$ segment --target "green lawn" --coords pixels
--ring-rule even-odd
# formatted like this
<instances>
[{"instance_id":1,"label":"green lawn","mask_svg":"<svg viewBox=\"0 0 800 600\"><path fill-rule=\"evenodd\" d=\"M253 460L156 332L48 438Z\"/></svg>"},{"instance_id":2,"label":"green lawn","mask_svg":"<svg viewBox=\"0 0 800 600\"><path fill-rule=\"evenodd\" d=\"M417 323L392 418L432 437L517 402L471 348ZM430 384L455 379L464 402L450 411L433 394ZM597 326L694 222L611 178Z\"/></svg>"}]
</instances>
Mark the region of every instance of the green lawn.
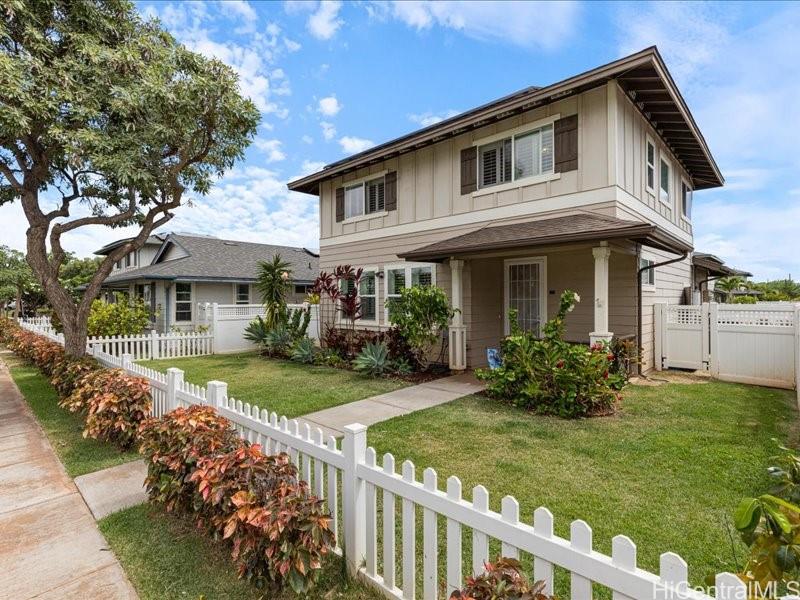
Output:
<instances>
[{"instance_id":1,"label":"green lawn","mask_svg":"<svg viewBox=\"0 0 800 600\"><path fill-rule=\"evenodd\" d=\"M707 574L731 569L736 563L727 529L732 512L742 497L764 492L769 483L765 471L777 449L772 437L786 442L796 415L793 392L714 382L706 384L629 387L618 416L571 421L532 415L476 395L369 427L368 440L380 456L391 451L399 466L405 458L414 461L418 479L426 467L436 468L442 490L449 475L457 475L463 483L465 497L470 500L472 487L481 483L489 489L491 507L498 512L503 495L514 495L520 503L520 514L529 522L536 507L547 506L554 513L556 533L568 539L570 521L583 518L594 530L594 548L610 554L611 537L623 533L637 542L639 566L657 572L659 555L667 550L679 553L689 564L691 581L700 585ZM557 593L565 596L566 575L557 576ZM465 537L465 555L471 542ZM494 544L490 556L500 551ZM739 558L744 547L737 543ZM440 538L445 525L440 522Z\"/></svg>"},{"instance_id":2,"label":"green lawn","mask_svg":"<svg viewBox=\"0 0 800 600\"><path fill-rule=\"evenodd\" d=\"M212 542L197 532L188 521L169 515L147 505L140 505L108 516L99 522L99 526L136 589L141 600L199 599L218 600L287 600L299 597L288 591L278 595L258 590L246 582L238 579L228 554L227 546ZM341 560L332 556L327 563L318 587L304 598L330 600L346 598L353 600L379 600L383 597L359 584L354 584L343 576Z\"/></svg>"},{"instance_id":3,"label":"green lawn","mask_svg":"<svg viewBox=\"0 0 800 600\"><path fill-rule=\"evenodd\" d=\"M137 459L140 455L135 451L121 452L110 444L82 437L83 422L80 416L73 414L58 406L58 396L47 378L40 373L37 368L26 363L18 357L10 353L3 355L3 359L8 365L13 378L28 403L70 477L74 477Z\"/></svg>"},{"instance_id":4,"label":"green lawn","mask_svg":"<svg viewBox=\"0 0 800 600\"><path fill-rule=\"evenodd\" d=\"M351 371L326 367L304 365L287 361L264 358L254 353L247 353L140 362L146 366L163 371L170 367L177 367L185 372L185 380L202 385L211 380L227 381L229 396L291 418L384 393L409 385L403 381L367 377Z\"/></svg>"}]
</instances>

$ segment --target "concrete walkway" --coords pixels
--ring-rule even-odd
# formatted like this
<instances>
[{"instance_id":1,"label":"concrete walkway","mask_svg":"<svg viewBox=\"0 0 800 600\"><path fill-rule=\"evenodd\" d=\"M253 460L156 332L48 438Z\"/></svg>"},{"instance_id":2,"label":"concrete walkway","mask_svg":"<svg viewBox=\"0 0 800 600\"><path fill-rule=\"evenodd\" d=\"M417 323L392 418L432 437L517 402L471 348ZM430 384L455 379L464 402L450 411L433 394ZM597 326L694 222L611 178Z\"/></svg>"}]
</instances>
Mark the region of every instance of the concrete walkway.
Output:
<instances>
[{"instance_id":1,"label":"concrete walkway","mask_svg":"<svg viewBox=\"0 0 800 600\"><path fill-rule=\"evenodd\" d=\"M369 426L392 418L408 414L449 402L461 397L482 391L485 386L476 379L472 373L463 373L408 387L384 394L308 414L297 421L306 422L313 428L320 427L326 435L342 436L346 425L357 423Z\"/></svg>"},{"instance_id":2,"label":"concrete walkway","mask_svg":"<svg viewBox=\"0 0 800 600\"><path fill-rule=\"evenodd\" d=\"M147 467L144 460L136 460L77 477L74 481L95 519L98 520L112 513L146 502L148 498L144 485L144 481L147 475Z\"/></svg>"},{"instance_id":3,"label":"concrete walkway","mask_svg":"<svg viewBox=\"0 0 800 600\"><path fill-rule=\"evenodd\" d=\"M0 533L0 600L101 598L109 600L135 600L137 595L97 527L88 508L77 489L65 472L49 443L10 376L7 367L0 358Z\"/></svg>"}]
</instances>

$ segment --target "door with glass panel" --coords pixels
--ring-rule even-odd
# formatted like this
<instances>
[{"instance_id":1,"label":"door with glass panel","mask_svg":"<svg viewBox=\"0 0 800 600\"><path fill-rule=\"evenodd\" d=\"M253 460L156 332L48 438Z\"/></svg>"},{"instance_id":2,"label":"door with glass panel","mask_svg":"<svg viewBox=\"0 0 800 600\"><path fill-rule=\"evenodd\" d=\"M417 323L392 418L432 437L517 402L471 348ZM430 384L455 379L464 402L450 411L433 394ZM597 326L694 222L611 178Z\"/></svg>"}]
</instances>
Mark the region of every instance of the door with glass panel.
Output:
<instances>
[{"instance_id":1,"label":"door with glass panel","mask_svg":"<svg viewBox=\"0 0 800 600\"><path fill-rule=\"evenodd\" d=\"M517 322L521 329L533 332L539 335L546 315L546 301L545 290L546 278L544 258L509 259L505 263L505 330L507 335L510 331L509 310L515 310L517 314Z\"/></svg>"}]
</instances>

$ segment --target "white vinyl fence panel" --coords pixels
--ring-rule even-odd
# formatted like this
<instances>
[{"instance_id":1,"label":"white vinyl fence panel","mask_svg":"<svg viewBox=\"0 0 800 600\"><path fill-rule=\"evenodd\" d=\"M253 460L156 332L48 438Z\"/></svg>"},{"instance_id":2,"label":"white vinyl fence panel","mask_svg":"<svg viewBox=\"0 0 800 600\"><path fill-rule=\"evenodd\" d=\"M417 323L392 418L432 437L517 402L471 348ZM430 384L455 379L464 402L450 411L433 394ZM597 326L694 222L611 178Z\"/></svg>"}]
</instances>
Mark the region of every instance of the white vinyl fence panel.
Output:
<instances>
[{"instance_id":1,"label":"white vinyl fence panel","mask_svg":"<svg viewBox=\"0 0 800 600\"><path fill-rule=\"evenodd\" d=\"M787 303L770 303L750 305L706 303L701 305L685 306L657 304L655 309L656 368L687 368L708 370L712 376L728 381L796 390L800 368L800 306Z\"/></svg>"},{"instance_id":2,"label":"white vinyl fence panel","mask_svg":"<svg viewBox=\"0 0 800 600\"><path fill-rule=\"evenodd\" d=\"M569 540L554 534L554 517L545 506L535 510L532 520L520 515L518 500L508 495L501 500L501 513L491 511L488 491L480 484L466 494L458 477L440 478L435 470L427 467L420 476L412 461L403 461L398 469L394 455L386 454L379 460L374 449L367 446L367 427L357 424L346 426L342 443L309 425L229 397L225 382L211 381L204 387L185 382L181 370L170 367L165 375L133 363L131 355L114 356L96 347L92 354L105 366L120 368L149 380L154 399L153 414L157 417L180 406L209 404L231 421L242 439L262 445L266 453L286 452L314 493L326 502L338 544L336 552L344 554L349 571L379 589L387 598L437 600L461 587L465 576L480 573L490 556L490 543L499 542L504 556L517 557L523 552L533 557L533 576L546 582L546 593L553 592L555 568L569 571L572 600L590 600L601 586L612 590L615 600L670 598L700 600L747 598L745 584L730 572L717 575L714 597L688 587L688 565L678 554L662 553L658 575L637 567L637 545L623 534L613 538L610 557L594 549L591 526L579 519L571 523ZM462 541L462 535L472 535L472 555L464 559ZM440 517L447 535L441 545L438 533ZM395 535L399 508L400 539ZM422 566L421 579L416 575L419 562ZM421 545L416 533L422 528ZM420 507L423 519L416 519Z\"/></svg>"}]
</instances>

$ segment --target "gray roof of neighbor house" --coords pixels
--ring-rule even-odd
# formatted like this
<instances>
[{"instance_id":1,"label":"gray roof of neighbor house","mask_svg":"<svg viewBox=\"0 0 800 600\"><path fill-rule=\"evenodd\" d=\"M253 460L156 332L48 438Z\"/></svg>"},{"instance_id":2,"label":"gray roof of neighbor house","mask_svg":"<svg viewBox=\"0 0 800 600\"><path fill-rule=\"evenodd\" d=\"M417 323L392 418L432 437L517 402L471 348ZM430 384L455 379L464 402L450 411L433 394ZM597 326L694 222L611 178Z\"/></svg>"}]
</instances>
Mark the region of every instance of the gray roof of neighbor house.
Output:
<instances>
[{"instance_id":1,"label":"gray roof of neighbor house","mask_svg":"<svg viewBox=\"0 0 800 600\"><path fill-rule=\"evenodd\" d=\"M656 47L652 46L639 52L553 84L542 87L530 87L467 111L428 127L413 132L325 166L322 170L288 183L289 190L313 194L319 194L319 184L326 179L421 148L520 113L605 84L614 79L632 100L637 108L656 130L691 176L694 190L723 186L724 180L701 132Z\"/></svg>"},{"instance_id":2,"label":"gray roof of neighbor house","mask_svg":"<svg viewBox=\"0 0 800 600\"><path fill-rule=\"evenodd\" d=\"M141 279L220 281L254 281L258 276L258 263L271 260L276 253L291 265L293 280L298 283L312 283L319 274L319 255L309 250L302 248L228 240L185 234L168 234L154 260L153 264L112 274L103 283L124 282ZM185 251L186 256L166 261L161 260L172 244Z\"/></svg>"},{"instance_id":3,"label":"gray roof of neighbor house","mask_svg":"<svg viewBox=\"0 0 800 600\"><path fill-rule=\"evenodd\" d=\"M413 260L440 261L454 255L495 250L587 241L615 239L629 239L653 247L677 253L691 250L690 246L652 224L607 216L585 213L560 217L556 217L518 223L489 225L477 230L459 235L400 254L400 259Z\"/></svg>"},{"instance_id":4,"label":"gray roof of neighbor house","mask_svg":"<svg viewBox=\"0 0 800 600\"><path fill-rule=\"evenodd\" d=\"M693 265L705 268L713 277L734 276L751 277L753 274L746 271L733 268L725 265L723 260L712 254L699 252L694 252L692 259Z\"/></svg>"},{"instance_id":5,"label":"gray roof of neighbor house","mask_svg":"<svg viewBox=\"0 0 800 600\"><path fill-rule=\"evenodd\" d=\"M107 255L113 250L134 238L132 237L120 239L107 244L93 253L97 255ZM161 244L168 234L162 233L150 235L145 242L145 245L150 244Z\"/></svg>"}]
</instances>

